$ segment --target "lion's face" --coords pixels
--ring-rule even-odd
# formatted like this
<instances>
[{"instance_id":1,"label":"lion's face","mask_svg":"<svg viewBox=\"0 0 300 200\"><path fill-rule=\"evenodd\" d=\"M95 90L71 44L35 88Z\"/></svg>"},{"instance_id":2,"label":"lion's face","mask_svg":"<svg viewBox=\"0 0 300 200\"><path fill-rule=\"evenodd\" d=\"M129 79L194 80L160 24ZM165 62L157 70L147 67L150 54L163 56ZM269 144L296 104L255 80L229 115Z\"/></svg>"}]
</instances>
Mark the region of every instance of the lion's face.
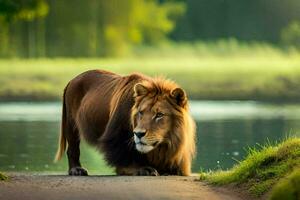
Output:
<instances>
[{"instance_id":1,"label":"lion's face","mask_svg":"<svg viewBox=\"0 0 300 200\"><path fill-rule=\"evenodd\" d=\"M176 118L176 113L180 112L180 108L185 106L186 97L183 90L177 87L172 89L158 90L158 88L154 88L144 83L142 84L140 83L134 86L135 94L135 104L132 111L132 121L134 136L134 140L136 148L139 152L143 153L147 153L154 149L162 143L168 141L171 133L172 127Z\"/></svg>"},{"instance_id":2,"label":"lion's face","mask_svg":"<svg viewBox=\"0 0 300 200\"><path fill-rule=\"evenodd\" d=\"M161 99L154 103L152 98L144 98L138 107L137 112L135 118L136 125L133 130L134 134L134 140L136 145L136 149L142 153L146 153L150 151L158 145L163 141L171 127L172 122L172 118L171 111L168 104L165 100Z\"/></svg>"}]
</instances>

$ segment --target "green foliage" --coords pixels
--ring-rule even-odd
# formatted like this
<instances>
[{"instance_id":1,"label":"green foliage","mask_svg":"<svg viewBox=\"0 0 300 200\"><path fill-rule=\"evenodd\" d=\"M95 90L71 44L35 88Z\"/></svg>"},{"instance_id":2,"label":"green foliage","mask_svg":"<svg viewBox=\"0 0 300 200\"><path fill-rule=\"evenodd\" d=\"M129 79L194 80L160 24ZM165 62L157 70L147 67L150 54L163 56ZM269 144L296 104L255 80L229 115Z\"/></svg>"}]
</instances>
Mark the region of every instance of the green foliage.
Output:
<instances>
[{"instance_id":1,"label":"green foliage","mask_svg":"<svg viewBox=\"0 0 300 200\"><path fill-rule=\"evenodd\" d=\"M174 17L177 17L183 14L184 10L184 5L181 3L159 3L155 0L126 0L121 3L117 0L109 1L104 1L100 4L103 6L103 16L104 42L106 51L105 55L120 55L129 54L126 51L130 44L152 43L156 43L165 38L166 34L173 30L175 23ZM113 12L117 9L120 12Z\"/></svg>"},{"instance_id":2,"label":"green foliage","mask_svg":"<svg viewBox=\"0 0 300 200\"><path fill-rule=\"evenodd\" d=\"M281 38L285 45L299 46L298 28L291 21L300 21L300 7L299 0L263 0L242 1L206 0L191 0L187 1L179 0L76 0L70 1L66 0L0 0L0 21L6 21L10 25L5 27L1 23L0 36L0 57L87 57L128 56L132 54L132 48L139 46L158 44L170 39L176 41L220 40L224 38L234 38L245 41L264 41L279 44ZM219 52L224 50L221 44ZM203 50L200 44L199 51Z\"/></svg>"},{"instance_id":3,"label":"green foliage","mask_svg":"<svg viewBox=\"0 0 300 200\"><path fill-rule=\"evenodd\" d=\"M133 54L136 55L146 57L152 56L159 57L198 57L210 57L214 56L221 57L251 57L253 54L255 57L276 56L283 56L294 52L287 50L284 51L277 46L269 43L253 41L247 42L238 40L234 38L229 38L227 39L222 39L210 41L201 41L201 40L193 42L174 42L168 41L162 42L156 45L135 47Z\"/></svg>"},{"instance_id":4,"label":"green foliage","mask_svg":"<svg viewBox=\"0 0 300 200\"><path fill-rule=\"evenodd\" d=\"M172 38L176 40L182 40L193 41L201 39L206 40L225 38L234 37L240 40L255 40L276 43L280 43L280 31L292 21L296 20L300 21L300 5L299 0L250 0L246 1L234 0L186 0L187 12L183 19L179 21L175 29L172 33Z\"/></svg>"},{"instance_id":5,"label":"green foliage","mask_svg":"<svg viewBox=\"0 0 300 200\"><path fill-rule=\"evenodd\" d=\"M185 9L184 4L180 3L169 2L162 4L160 4L155 1L145 1L135 0L134 6L131 13L131 20L133 33L131 36L132 42L142 43L142 42L151 44L156 43L160 41L165 38L166 34L173 30L175 26L175 21L179 16L183 14Z\"/></svg>"},{"instance_id":6,"label":"green foliage","mask_svg":"<svg viewBox=\"0 0 300 200\"><path fill-rule=\"evenodd\" d=\"M80 0L66 1L68 0L51 1L47 1L50 9L49 15L44 19L35 19L39 16L46 14L47 6L43 2L46 0L26 0L29 2L36 2L34 7L28 7L5 16L13 16L33 21L25 22L11 23L8 29L4 31L0 31L0 40L7 40L6 45L0 46L0 56L5 56L10 55L16 57L37 57L44 56L48 57L61 56L77 57L80 56L86 57L109 56L121 56L130 55L132 46L140 44L154 44L166 39L167 34L174 30L176 19L184 13L184 4L179 2L169 2L161 3L157 0L92 0L86 1Z\"/></svg>"},{"instance_id":7,"label":"green foliage","mask_svg":"<svg viewBox=\"0 0 300 200\"><path fill-rule=\"evenodd\" d=\"M281 37L282 43L287 46L291 46L300 49L300 21L292 21L287 27L282 30Z\"/></svg>"},{"instance_id":8,"label":"green foliage","mask_svg":"<svg viewBox=\"0 0 300 200\"><path fill-rule=\"evenodd\" d=\"M0 181L5 180L7 180L7 176L6 176L0 172Z\"/></svg>"},{"instance_id":9,"label":"green foliage","mask_svg":"<svg viewBox=\"0 0 300 200\"><path fill-rule=\"evenodd\" d=\"M220 171L209 173L205 175L201 175L202 179L204 179L213 184L219 185L232 184L242 185L249 189L249 192L257 196L259 196L270 190L277 181L290 174L295 170L295 171L300 169L300 138L289 138L281 143L274 145L268 144L259 148L250 148L248 155L245 159L231 169L227 171Z\"/></svg>"},{"instance_id":10,"label":"green foliage","mask_svg":"<svg viewBox=\"0 0 300 200\"><path fill-rule=\"evenodd\" d=\"M46 1L44 0L0 0L0 17L4 17L5 21L19 20L23 20L30 21L34 19L44 17L47 15L48 11L48 5Z\"/></svg>"},{"instance_id":11,"label":"green foliage","mask_svg":"<svg viewBox=\"0 0 300 200\"><path fill-rule=\"evenodd\" d=\"M40 53L45 50L42 48L40 43L44 44L42 35L45 34L43 26L40 22L48 13L49 9L48 4L46 0L0 0L0 57L17 56L19 52L25 53L25 51L29 55L34 54L39 55L36 53L39 49ZM32 29L37 26L33 24L39 24L37 29L39 33L33 33ZM24 49L22 42L24 46L24 40L27 45ZM24 31L20 31L19 27L23 27ZM30 24L30 26L27 25Z\"/></svg>"},{"instance_id":12,"label":"green foliage","mask_svg":"<svg viewBox=\"0 0 300 200\"><path fill-rule=\"evenodd\" d=\"M299 200L300 198L300 170L296 171L295 171L290 175L283 179L278 183L276 185L272 190L270 200Z\"/></svg>"}]
</instances>

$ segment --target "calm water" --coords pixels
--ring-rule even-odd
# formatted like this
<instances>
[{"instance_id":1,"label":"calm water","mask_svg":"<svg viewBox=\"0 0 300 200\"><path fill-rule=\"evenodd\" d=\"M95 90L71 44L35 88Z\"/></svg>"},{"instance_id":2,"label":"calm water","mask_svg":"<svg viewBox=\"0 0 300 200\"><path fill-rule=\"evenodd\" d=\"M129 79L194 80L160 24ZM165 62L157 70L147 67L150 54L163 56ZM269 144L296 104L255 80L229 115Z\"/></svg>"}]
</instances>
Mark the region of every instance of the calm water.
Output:
<instances>
[{"instance_id":1,"label":"calm water","mask_svg":"<svg viewBox=\"0 0 300 200\"><path fill-rule=\"evenodd\" d=\"M257 102L249 102L227 101L223 102L205 101L195 101L191 103L191 110L193 115L197 122L197 156L193 164L193 171L196 172L200 170L216 169L220 168L225 169L230 167L245 156L245 148L248 146L253 146L258 143L265 143L267 140L274 141L284 137L289 134L299 134L300 130L300 105L279 105L265 104ZM66 158L56 164L52 162L57 146L57 141L60 123L60 114L61 106L59 102L56 103L0 103L0 170L5 171L33 171L62 172L67 171ZM81 156L82 164L89 169L90 173L105 174L110 174L113 172L111 168L107 167L100 154L90 147L83 143Z\"/></svg>"}]
</instances>

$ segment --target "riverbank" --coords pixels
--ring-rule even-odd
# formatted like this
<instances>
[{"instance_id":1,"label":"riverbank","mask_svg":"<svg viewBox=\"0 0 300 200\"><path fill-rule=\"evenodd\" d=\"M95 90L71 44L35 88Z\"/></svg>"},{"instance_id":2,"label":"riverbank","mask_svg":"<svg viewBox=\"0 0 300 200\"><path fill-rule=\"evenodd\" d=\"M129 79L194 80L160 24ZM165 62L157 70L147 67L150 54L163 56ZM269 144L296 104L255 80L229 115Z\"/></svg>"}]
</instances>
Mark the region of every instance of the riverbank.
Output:
<instances>
[{"instance_id":1,"label":"riverbank","mask_svg":"<svg viewBox=\"0 0 300 200\"><path fill-rule=\"evenodd\" d=\"M7 178L4 174L0 172L0 181L4 180L8 179Z\"/></svg>"},{"instance_id":2,"label":"riverbank","mask_svg":"<svg viewBox=\"0 0 300 200\"><path fill-rule=\"evenodd\" d=\"M211 187L204 183L199 182L197 176L193 177L164 176L158 177L102 176L74 177L62 175L51 175L10 173L10 181L0 182L0 199L10 200L21 199L25 200L46 199L50 199L54 200L59 199L71 200L88 199L118 199L122 200L129 199L133 199L148 200L153 199L178 200L195 199L224 200L250 200L250 198L241 193L221 188Z\"/></svg>"},{"instance_id":3,"label":"riverbank","mask_svg":"<svg viewBox=\"0 0 300 200\"><path fill-rule=\"evenodd\" d=\"M249 154L245 159L228 171L220 171L201 174L201 179L206 181L211 184L221 186L229 185L232 187L236 187L246 191L255 197L263 197L264 199L271 196L271 199L283 199L296 200L300 198L300 188L298 183L300 183L300 176L299 172L300 166L300 138L289 138L281 143L273 145L269 144L255 148L249 149Z\"/></svg>"},{"instance_id":4,"label":"riverbank","mask_svg":"<svg viewBox=\"0 0 300 200\"><path fill-rule=\"evenodd\" d=\"M0 60L0 101L19 101L23 100L38 101L43 101L60 100L63 89L69 80L75 76L89 69L103 69L122 74L129 74L133 72L141 72L152 76L159 75L163 75L176 81L184 88L192 99L207 100L251 100L274 101L299 101L300 97L300 55L296 53L290 54L277 53L279 54L255 55L214 56L198 57L193 55L184 57L148 57L134 58L102 59L42 59L30 60L20 59Z\"/></svg>"}]
</instances>

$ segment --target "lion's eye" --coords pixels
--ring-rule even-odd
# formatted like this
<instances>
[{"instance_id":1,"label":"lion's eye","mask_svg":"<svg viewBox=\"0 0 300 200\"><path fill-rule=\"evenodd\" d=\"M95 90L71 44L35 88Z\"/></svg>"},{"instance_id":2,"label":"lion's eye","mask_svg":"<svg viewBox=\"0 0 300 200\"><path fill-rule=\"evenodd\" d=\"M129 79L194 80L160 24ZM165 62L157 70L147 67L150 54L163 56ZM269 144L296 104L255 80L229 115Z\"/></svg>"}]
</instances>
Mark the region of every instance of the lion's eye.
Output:
<instances>
[{"instance_id":1,"label":"lion's eye","mask_svg":"<svg viewBox=\"0 0 300 200\"><path fill-rule=\"evenodd\" d=\"M156 112L155 118L158 119L163 117L165 115L163 113L159 112L157 114Z\"/></svg>"}]
</instances>

